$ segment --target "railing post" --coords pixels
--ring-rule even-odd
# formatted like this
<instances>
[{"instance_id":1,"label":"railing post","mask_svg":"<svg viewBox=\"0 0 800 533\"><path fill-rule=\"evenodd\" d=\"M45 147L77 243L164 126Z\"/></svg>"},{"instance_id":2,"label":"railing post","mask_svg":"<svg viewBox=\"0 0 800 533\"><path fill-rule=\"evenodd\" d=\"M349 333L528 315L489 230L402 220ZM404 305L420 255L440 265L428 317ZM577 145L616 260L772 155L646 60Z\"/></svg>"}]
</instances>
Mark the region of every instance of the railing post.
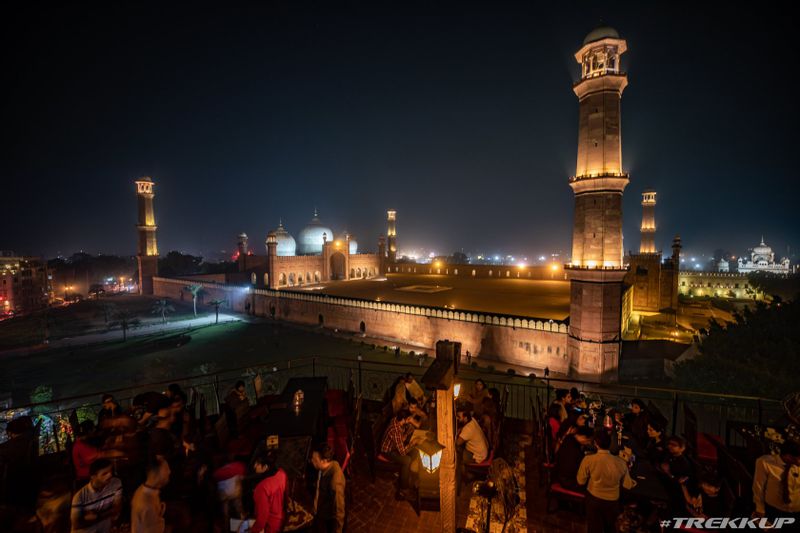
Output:
<instances>
[{"instance_id":1,"label":"railing post","mask_svg":"<svg viewBox=\"0 0 800 533\"><path fill-rule=\"evenodd\" d=\"M676 429L677 425L678 409L678 404L677 393L673 393L672 417L672 434L677 435ZM692 444L696 446L696 443L692 443Z\"/></svg>"},{"instance_id":2,"label":"railing post","mask_svg":"<svg viewBox=\"0 0 800 533\"><path fill-rule=\"evenodd\" d=\"M758 419L758 425L761 426L763 425L762 418L763 413L762 408L762 403L761 398L757 399Z\"/></svg>"},{"instance_id":3,"label":"railing post","mask_svg":"<svg viewBox=\"0 0 800 533\"><path fill-rule=\"evenodd\" d=\"M362 394L362 363L361 356L358 356L358 390L359 394Z\"/></svg>"},{"instance_id":4,"label":"railing post","mask_svg":"<svg viewBox=\"0 0 800 533\"><path fill-rule=\"evenodd\" d=\"M312 359L312 377L316 377L316 356L313 356Z\"/></svg>"}]
</instances>

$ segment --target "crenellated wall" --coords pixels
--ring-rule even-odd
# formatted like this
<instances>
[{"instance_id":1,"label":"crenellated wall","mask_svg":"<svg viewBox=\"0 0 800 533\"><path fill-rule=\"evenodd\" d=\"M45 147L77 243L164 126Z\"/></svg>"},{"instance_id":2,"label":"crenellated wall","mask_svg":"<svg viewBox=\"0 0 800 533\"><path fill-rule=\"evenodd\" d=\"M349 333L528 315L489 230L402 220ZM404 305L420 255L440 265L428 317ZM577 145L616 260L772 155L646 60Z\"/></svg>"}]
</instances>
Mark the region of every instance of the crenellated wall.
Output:
<instances>
[{"instance_id":1,"label":"crenellated wall","mask_svg":"<svg viewBox=\"0 0 800 533\"><path fill-rule=\"evenodd\" d=\"M470 351L474 356L496 358L504 362L537 369L548 367L554 372L568 373L569 365L567 358L567 325L563 322L524 317L504 316L330 296L326 295L232 286L221 284L200 282L204 289L201 299L226 299L233 310L308 325L353 332L361 332L371 337L432 350L437 340L448 339L461 341L463 352ZM154 289L157 296L190 299L183 289L188 281L154 277Z\"/></svg>"}]
</instances>

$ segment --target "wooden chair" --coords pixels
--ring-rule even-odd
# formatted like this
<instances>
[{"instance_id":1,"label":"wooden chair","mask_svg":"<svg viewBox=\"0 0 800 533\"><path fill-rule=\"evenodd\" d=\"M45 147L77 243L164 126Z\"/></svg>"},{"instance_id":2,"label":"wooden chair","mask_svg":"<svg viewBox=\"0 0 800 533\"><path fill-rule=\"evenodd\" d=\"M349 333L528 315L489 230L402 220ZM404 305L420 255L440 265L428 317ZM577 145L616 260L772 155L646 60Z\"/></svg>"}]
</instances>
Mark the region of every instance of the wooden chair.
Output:
<instances>
[{"instance_id":1,"label":"wooden chair","mask_svg":"<svg viewBox=\"0 0 800 533\"><path fill-rule=\"evenodd\" d=\"M700 462L712 465L716 464L718 460L717 448L713 441L720 440L715 436L697 431L697 416L685 401L683 405L684 423L684 436L691 451Z\"/></svg>"},{"instance_id":2,"label":"wooden chair","mask_svg":"<svg viewBox=\"0 0 800 533\"><path fill-rule=\"evenodd\" d=\"M380 449L385 429L390 421L381 416L372 423L371 432L372 453L368 454L370 461L371 473L374 483L375 477L376 470L395 472L400 472L400 465L392 461L387 457L381 453Z\"/></svg>"},{"instance_id":3,"label":"wooden chair","mask_svg":"<svg viewBox=\"0 0 800 533\"><path fill-rule=\"evenodd\" d=\"M546 484L546 513L552 513L552 501L556 499L559 508L562 501L571 505L578 504L580 514L584 514L584 507L586 498L585 493L574 491L564 487L558 482L552 480L552 472L555 466L554 464L549 464L544 468Z\"/></svg>"},{"instance_id":4,"label":"wooden chair","mask_svg":"<svg viewBox=\"0 0 800 533\"><path fill-rule=\"evenodd\" d=\"M489 453L483 462L477 463L465 464L465 469L474 475L483 479L487 477L494 458L498 451L499 443L499 436L501 432L502 420L501 420L491 437Z\"/></svg>"}]
</instances>

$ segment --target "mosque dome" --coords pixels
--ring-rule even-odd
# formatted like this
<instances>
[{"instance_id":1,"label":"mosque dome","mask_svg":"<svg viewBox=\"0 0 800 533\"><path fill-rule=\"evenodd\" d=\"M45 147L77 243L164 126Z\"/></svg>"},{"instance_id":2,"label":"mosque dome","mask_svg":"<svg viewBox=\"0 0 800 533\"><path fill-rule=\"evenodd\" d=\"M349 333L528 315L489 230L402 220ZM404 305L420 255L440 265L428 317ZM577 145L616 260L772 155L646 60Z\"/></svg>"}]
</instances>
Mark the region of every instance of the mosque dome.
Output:
<instances>
[{"instance_id":1,"label":"mosque dome","mask_svg":"<svg viewBox=\"0 0 800 533\"><path fill-rule=\"evenodd\" d=\"M354 237L346 231L336 238L342 242L346 242L349 236L349 254L353 255L358 253L358 244Z\"/></svg>"},{"instance_id":2,"label":"mosque dome","mask_svg":"<svg viewBox=\"0 0 800 533\"><path fill-rule=\"evenodd\" d=\"M619 39L620 37L618 32L614 28L606 26L601 26L591 31L585 38L583 42L584 45L606 38L610 38Z\"/></svg>"},{"instance_id":3,"label":"mosque dome","mask_svg":"<svg viewBox=\"0 0 800 533\"><path fill-rule=\"evenodd\" d=\"M295 240L284 227L280 220L278 228L273 231L277 242L277 256L292 256L296 255L296 244Z\"/></svg>"},{"instance_id":4,"label":"mosque dome","mask_svg":"<svg viewBox=\"0 0 800 533\"><path fill-rule=\"evenodd\" d=\"M759 245L753 248L753 254L761 256L770 256L773 252L772 248L765 244L763 236Z\"/></svg>"},{"instance_id":5,"label":"mosque dome","mask_svg":"<svg viewBox=\"0 0 800 533\"><path fill-rule=\"evenodd\" d=\"M298 234L298 245L297 252L302 255L321 254L323 246L323 235L324 233L328 241L333 240L333 231L329 228L323 225L318 216L318 214L315 210L314 216L305 228Z\"/></svg>"}]
</instances>

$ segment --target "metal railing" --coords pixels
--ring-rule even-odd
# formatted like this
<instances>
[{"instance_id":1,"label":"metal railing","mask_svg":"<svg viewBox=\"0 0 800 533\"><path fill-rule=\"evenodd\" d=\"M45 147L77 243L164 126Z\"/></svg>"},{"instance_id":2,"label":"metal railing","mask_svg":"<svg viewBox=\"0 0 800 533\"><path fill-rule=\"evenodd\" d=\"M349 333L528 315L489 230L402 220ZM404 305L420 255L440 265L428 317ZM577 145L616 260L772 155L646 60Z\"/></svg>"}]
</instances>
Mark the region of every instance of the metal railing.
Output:
<instances>
[{"instance_id":1,"label":"metal railing","mask_svg":"<svg viewBox=\"0 0 800 533\"><path fill-rule=\"evenodd\" d=\"M41 453L62 451L71 430L68 420L74 410L80 420L96 419L102 393L114 394L122 409L129 408L134 397L143 392L165 390L170 383L177 383L196 398L205 398L206 413L218 415L223 399L238 380L244 380L251 400L255 399L256 376L260 377L261 395L280 393L290 378L304 376L326 376L331 389L347 389L350 384L368 400L383 401L396 379L402 374L409 372L420 380L432 358L403 355L394 362L367 361L360 358L320 357L307 357L233 368L178 378L16 406L0 412L0 421L27 413L43 421ZM532 419L531 405L546 407L554 397L554 389L575 387L591 401L600 400L604 405L626 410L632 398L639 398L655 407L671 425L667 428L678 435L683 432L684 405L688 405L697 416L697 431L715 434L724 438L728 421L741 421L764 425L782 415L780 402L776 399L633 385L608 384L558 378L534 378L493 371L487 368L472 368L462 365L457 378L465 384L480 378L490 387L509 393L505 413L507 417L528 420Z\"/></svg>"}]
</instances>

